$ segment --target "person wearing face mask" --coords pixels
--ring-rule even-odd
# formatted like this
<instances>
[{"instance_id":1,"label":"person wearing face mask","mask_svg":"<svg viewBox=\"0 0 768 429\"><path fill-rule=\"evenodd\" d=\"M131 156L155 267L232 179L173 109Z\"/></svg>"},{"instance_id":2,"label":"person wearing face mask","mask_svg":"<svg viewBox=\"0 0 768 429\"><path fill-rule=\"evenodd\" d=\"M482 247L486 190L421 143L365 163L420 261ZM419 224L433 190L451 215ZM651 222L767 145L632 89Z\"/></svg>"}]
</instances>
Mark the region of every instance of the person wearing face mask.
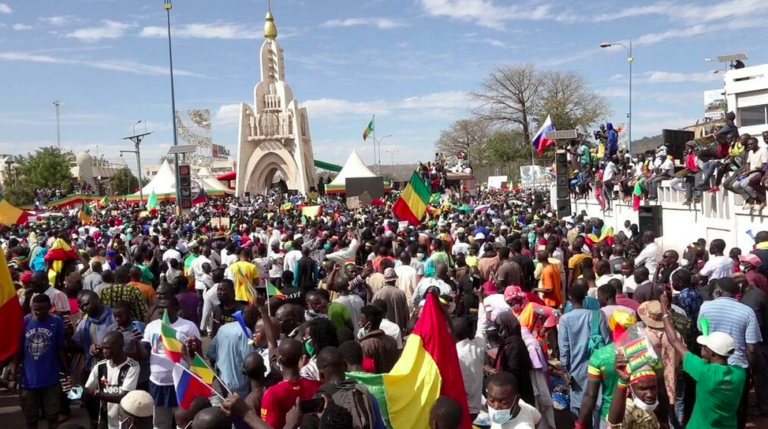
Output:
<instances>
[{"instance_id":1,"label":"person wearing face mask","mask_svg":"<svg viewBox=\"0 0 768 429\"><path fill-rule=\"evenodd\" d=\"M491 423L491 429L522 429L528 427L535 428L541 420L541 414L536 408L522 399L519 389L521 385L513 374L506 372L500 372L488 377L486 384L488 413Z\"/></svg>"},{"instance_id":2,"label":"person wearing face mask","mask_svg":"<svg viewBox=\"0 0 768 429\"><path fill-rule=\"evenodd\" d=\"M527 404L535 404L535 395L531 379L531 371L533 367L528 351L522 336L522 329L520 323L511 312L502 312L495 320L498 330L501 343L495 361L493 369L486 366L485 372L492 375L496 373L505 372L512 374L519 383L520 396Z\"/></svg>"},{"instance_id":3,"label":"person wearing face mask","mask_svg":"<svg viewBox=\"0 0 768 429\"><path fill-rule=\"evenodd\" d=\"M129 392L123 397L119 404L119 425L120 429L153 429L152 419L153 405L153 400L150 394L145 391L138 390Z\"/></svg>"},{"instance_id":4,"label":"person wearing face mask","mask_svg":"<svg viewBox=\"0 0 768 429\"><path fill-rule=\"evenodd\" d=\"M320 380L320 373L317 364L317 357L320 351L326 347L332 346L337 348L338 344L338 338L334 325L328 318L316 317L308 322L302 333L303 334L304 358L305 364L301 369L300 375L305 378L312 380Z\"/></svg>"},{"instance_id":5,"label":"person wearing face mask","mask_svg":"<svg viewBox=\"0 0 768 429\"><path fill-rule=\"evenodd\" d=\"M764 293L768 294L768 280L760 271L762 266L762 262L758 256L754 254L750 254L746 255L738 255L740 270L746 277L750 285L752 285L763 291Z\"/></svg>"},{"instance_id":6,"label":"person wearing face mask","mask_svg":"<svg viewBox=\"0 0 768 429\"><path fill-rule=\"evenodd\" d=\"M617 353L614 365L615 372L618 378L616 389L612 398L607 420L609 427L627 429L659 429L660 425L654 411L658 406L658 386L656 373L650 365L645 365L638 368L630 374L624 354Z\"/></svg>"},{"instance_id":7,"label":"person wearing face mask","mask_svg":"<svg viewBox=\"0 0 768 429\"><path fill-rule=\"evenodd\" d=\"M661 305L665 314L663 317L664 329L670 339L671 344L683 357L683 370L696 380L696 399L691 417L686 427L693 429L735 429L738 423L737 408L733 405L739 402L747 379L746 371L738 365L731 365L727 362L736 349L734 338L723 332L713 332L708 335L699 336L696 341L701 346L701 357L696 356L688 350L683 342L674 336L675 330L671 315L669 298L665 293L661 298Z\"/></svg>"},{"instance_id":8,"label":"person wearing face mask","mask_svg":"<svg viewBox=\"0 0 768 429\"><path fill-rule=\"evenodd\" d=\"M387 373L394 367L398 357L398 350L397 341L392 337L388 335L381 329L381 325L384 315L381 309L373 305L369 305L362 308L359 322L360 330L358 335L365 357L371 358L374 362L376 373L382 374Z\"/></svg>"}]
</instances>

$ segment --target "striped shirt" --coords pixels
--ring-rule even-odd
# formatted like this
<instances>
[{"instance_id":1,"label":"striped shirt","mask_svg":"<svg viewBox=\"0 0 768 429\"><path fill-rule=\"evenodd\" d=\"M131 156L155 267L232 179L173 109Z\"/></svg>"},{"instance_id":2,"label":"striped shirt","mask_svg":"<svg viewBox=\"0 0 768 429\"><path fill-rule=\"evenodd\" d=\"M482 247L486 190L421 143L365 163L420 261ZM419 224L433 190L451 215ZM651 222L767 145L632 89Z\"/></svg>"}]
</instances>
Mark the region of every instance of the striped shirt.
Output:
<instances>
[{"instance_id":1,"label":"striped shirt","mask_svg":"<svg viewBox=\"0 0 768 429\"><path fill-rule=\"evenodd\" d=\"M735 341L736 349L733 355L728 358L729 365L737 365L745 368L749 368L746 351L747 344L756 344L761 342L762 338L755 313L751 308L730 297L721 297L711 301L704 302L701 306L697 323L700 331L701 327L700 320L708 319L710 332L724 332L730 335Z\"/></svg>"}]
</instances>

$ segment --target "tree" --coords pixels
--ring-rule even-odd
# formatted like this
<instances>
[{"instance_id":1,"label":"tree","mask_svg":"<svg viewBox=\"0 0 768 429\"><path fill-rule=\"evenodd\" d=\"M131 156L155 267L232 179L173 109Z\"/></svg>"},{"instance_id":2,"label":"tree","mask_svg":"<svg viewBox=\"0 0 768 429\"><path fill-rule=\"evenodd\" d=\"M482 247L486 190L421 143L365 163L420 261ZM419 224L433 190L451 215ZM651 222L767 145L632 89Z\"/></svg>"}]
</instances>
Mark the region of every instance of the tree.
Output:
<instances>
[{"instance_id":1,"label":"tree","mask_svg":"<svg viewBox=\"0 0 768 429\"><path fill-rule=\"evenodd\" d=\"M528 63L520 66L509 66L496 68L481 85L481 89L469 95L481 105L474 112L481 118L506 127L519 127L522 131L526 141L531 141L531 134L530 129L532 120L536 118L538 106L537 102L541 86L541 78L533 63Z\"/></svg>"},{"instance_id":2,"label":"tree","mask_svg":"<svg viewBox=\"0 0 768 429\"><path fill-rule=\"evenodd\" d=\"M549 114L555 128L561 130L575 129L589 136L589 127L610 114L611 110L606 100L597 92L590 90L586 78L573 71L566 72L538 70L532 63L519 66L508 66L495 69L481 85L481 89L470 94L480 105L474 112L480 117L508 129L521 129L525 142L532 142L533 133L545 120Z\"/></svg>"},{"instance_id":3,"label":"tree","mask_svg":"<svg viewBox=\"0 0 768 429\"><path fill-rule=\"evenodd\" d=\"M69 152L57 147L44 147L31 154L24 156L19 156L16 161L18 170L19 180L19 186L27 188L31 190L45 188L59 188L65 192L71 191L72 185L72 175L69 158Z\"/></svg>"},{"instance_id":4,"label":"tree","mask_svg":"<svg viewBox=\"0 0 768 429\"><path fill-rule=\"evenodd\" d=\"M159 164L161 165L167 160L169 164L174 165L175 159L174 155L164 155L159 158Z\"/></svg>"},{"instance_id":5,"label":"tree","mask_svg":"<svg viewBox=\"0 0 768 429\"><path fill-rule=\"evenodd\" d=\"M151 182L151 178L144 176L143 176L141 180L141 186L142 188L147 185Z\"/></svg>"},{"instance_id":6,"label":"tree","mask_svg":"<svg viewBox=\"0 0 768 429\"><path fill-rule=\"evenodd\" d=\"M135 189L139 186L139 182L128 167L123 167L116 172L110 179L110 187L112 191L119 195L124 195L133 193Z\"/></svg>"},{"instance_id":7,"label":"tree","mask_svg":"<svg viewBox=\"0 0 768 429\"><path fill-rule=\"evenodd\" d=\"M531 155L530 146L525 143L525 139L522 131L518 129L516 130L508 130L498 131L492 135L487 144L487 152L489 160L493 163L510 163L515 161L529 159Z\"/></svg>"},{"instance_id":8,"label":"tree","mask_svg":"<svg viewBox=\"0 0 768 429\"><path fill-rule=\"evenodd\" d=\"M446 129L442 131L440 136L436 143L436 148L439 152L443 152L448 156L454 156L460 151L466 153L473 166L482 166L487 164L489 160L486 148L493 129L492 125L486 120L479 118L469 118L458 120L453 123Z\"/></svg>"},{"instance_id":9,"label":"tree","mask_svg":"<svg viewBox=\"0 0 768 429\"><path fill-rule=\"evenodd\" d=\"M2 173L4 178L4 185L2 197L15 206L19 206L33 203L35 199L35 195L33 191L34 188L28 188L20 185L20 184L17 180L16 174L5 168Z\"/></svg>"},{"instance_id":10,"label":"tree","mask_svg":"<svg viewBox=\"0 0 768 429\"><path fill-rule=\"evenodd\" d=\"M557 129L566 130L574 129L585 135L592 135L589 128L603 118L610 115L611 109L605 98L598 93L589 89L589 85L584 77L575 72L546 71L541 73L542 82L538 120L539 125L546 120L546 116L550 115Z\"/></svg>"}]
</instances>

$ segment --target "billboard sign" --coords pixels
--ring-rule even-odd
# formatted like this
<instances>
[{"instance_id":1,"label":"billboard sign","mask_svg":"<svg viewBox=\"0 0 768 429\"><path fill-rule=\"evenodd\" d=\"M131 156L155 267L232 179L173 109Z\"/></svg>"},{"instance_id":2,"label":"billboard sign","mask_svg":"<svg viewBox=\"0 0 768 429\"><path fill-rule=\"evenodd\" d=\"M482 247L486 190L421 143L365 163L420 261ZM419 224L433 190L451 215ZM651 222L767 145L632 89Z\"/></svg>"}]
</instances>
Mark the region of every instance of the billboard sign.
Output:
<instances>
[{"instance_id":1,"label":"billboard sign","mask_svg":"<svg viewBox=\"0 0 768 429\"><path fill-rule=\"evenodd\" d=\"M719 120L724 118L727 107L727 103L724 89L712 90L704 91L704 101L705 113L704 117L711 120Z\"/></svg>"}]
</instances>

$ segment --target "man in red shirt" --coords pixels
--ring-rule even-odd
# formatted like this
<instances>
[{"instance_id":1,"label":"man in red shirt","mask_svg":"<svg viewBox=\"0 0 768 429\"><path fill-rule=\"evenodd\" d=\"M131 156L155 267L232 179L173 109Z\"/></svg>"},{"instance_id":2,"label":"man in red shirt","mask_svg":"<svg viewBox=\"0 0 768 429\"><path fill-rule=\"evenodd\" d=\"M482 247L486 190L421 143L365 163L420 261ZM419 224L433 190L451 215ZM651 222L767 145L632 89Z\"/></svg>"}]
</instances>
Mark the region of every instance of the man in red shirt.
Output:
<instances>
[{"instance_id":1,"label":"man in red shirt","mask_svg":"<svg viewBox=\"0 0 768 429\"><path fill-rule=\"evenodd\" d=\"M278 348L278 356L282 363L282 368L283 381L267 389L262 399L261 406L261 418L275 429L282 429L285 425L286 415L295 404L297 399L303 400L312 398L322 383L300 377L299 372L299 364L302 354L302 344L295 339L287 338L282 340Z\"/></svg>"}]
</instances>

